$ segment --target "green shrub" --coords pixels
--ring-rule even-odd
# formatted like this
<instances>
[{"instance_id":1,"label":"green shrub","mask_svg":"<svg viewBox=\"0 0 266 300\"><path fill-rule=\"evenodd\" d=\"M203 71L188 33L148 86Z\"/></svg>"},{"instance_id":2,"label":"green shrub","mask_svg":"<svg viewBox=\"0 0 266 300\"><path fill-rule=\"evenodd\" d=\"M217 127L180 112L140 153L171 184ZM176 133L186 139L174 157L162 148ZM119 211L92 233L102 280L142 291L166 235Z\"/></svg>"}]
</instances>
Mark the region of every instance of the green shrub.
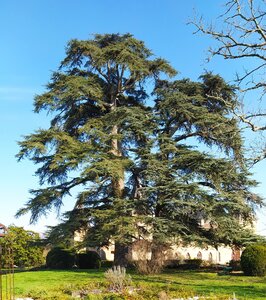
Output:
<instances>
[{"instance_id":1,"label":"green shrub","mask_svg":"<svg viewBox=\"0 0 266 300\"><path fill-rule=\"evenodd\" d=\"M262 245L255 244L247 247L243 252L241 256L241 266L243 271L245 275L252 276L264 276L266 273L266 246Z\"/></svg>"},{"instance_id":2,"label":"green shrub","mask_svg":"<svg viewBox=\"0 0 266 300\"><path fill-rule=\"evenodd\" d=\"M187 259L183 262L185 262L184 267L186 269L192 270L195 269L199 269L202 264L203 260L202 262L202 259Z\"/></svg>"},{"instance_id":3,"label":"green shrub","mask_svg":"<svg viewBox=\"0 0 266 300\"><path fill-rule=\"evenodd\" d=\"M108 269L113 267L113 261L103 260L101 262L101 267L104 268L108 268Z\"/></svg>"},{"instance_id":4,"label":"green shrub","mask_svg":"<svg viewBox=\"0 0 266 300\"><path fill-rule=\"evenodd\" d=\"M181 263L181 260L179 259L175 259L173 260L167 260L166 264L166 268L172 269L179 268Z\"/></svg>"},{"instance_id":5,"label":"green shrub","mask_svg":"<svg viewBox=\"0 0 266 300\"><path fill-rule=\"evenodd\" d=\"M229 267L231 267L233 271L240 271L241 269L241 264L240 260L231 260L229 263Z\"/></svg>"},{"instance_id":6,"label":"green shrub","mask_svg":"<svg viewBox=\"0 0 266 300\"><path fill-rule=\"evenodd\" d=\"M80 269L91 269L100 268L101 266L101 259L98 253L94 251L89 251L85 253L81 253L77 254L77 264Z\"/></svg>"},{"instance_id":7,"label":"green shrub","mask_svg":"<svg viewBox=\"0 0 266 300\"><path fill-rule=\"evenodd\" d=\"M73 267L73 266L75 262L75 257L74 253L70 250L67 249L63 249L59 247L55 247L48 252L46 259L46 265L48 268L57 269L67 269Z\"/></svg>"}]
</instances>

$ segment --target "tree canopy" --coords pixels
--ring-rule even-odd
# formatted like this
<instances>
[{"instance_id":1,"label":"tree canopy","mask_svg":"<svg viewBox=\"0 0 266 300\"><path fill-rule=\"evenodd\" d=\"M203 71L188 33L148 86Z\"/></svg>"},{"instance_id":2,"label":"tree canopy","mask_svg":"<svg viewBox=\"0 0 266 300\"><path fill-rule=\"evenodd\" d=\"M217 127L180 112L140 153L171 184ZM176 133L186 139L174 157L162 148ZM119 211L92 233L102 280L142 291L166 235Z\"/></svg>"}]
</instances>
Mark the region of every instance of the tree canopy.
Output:
<instances>
[{"instance_id":1,"label":"tree canopy","mask_svg":"<svg viewBox=\"0 0 266 300\"><path fill-rule=\"evenodd\" d=\"M32 197L18 215L29 212L33 222L54 208L59 210L65 198L77 186L79 191L73 203L73 209L65 214L65 221L52 229L51 236L59 240L68 238L77 230L84 229L87 234L85 241L88 245L106 245L111 242L116 242L115 259L119 264L127 246L140 239L151 239L157 244L177 242L225 243L232 244L236 238L232 232L243 233L245 225L254 220L254 207L263 203L250 189L257 184L249 178L242 149L243 143L237 120L233 116L232 111L238 104L235 95L235 88L227 84L220 76L206 72L197 83L186 79L172 81L168 79L177 73L165 59L154 57L152 53L143 43L129 34L96 34L92 40L71 40L67 46L66 55L58 71L53 74L45 92L35 98L35 113L46 110L51 116L50 127L26 136L20 143L19 160L27 157L39 166L36 173L40 180L40 189L31 191ZM200 219L208 220L208 229L201 226Z\"/></svg>"},{"instance_id":2,"label":"tree canopy","mask_svg":"<svg viewBox=\"0 0 266 300\"><path fill-rule=\"evenodd\" d=\"M22 227L10 226L5 236L0 239L0 244L3 248L8 247L12 250L13 259L12 260L14 264L18 267L35 267L40 266L44 263L43 248L40 241L40 237L38 233L31 231L23 229ZM6 257L4 256L7 255L4 250L3 254L4 254L3 260L5 261Z\"/></svg>"}]
</instances>

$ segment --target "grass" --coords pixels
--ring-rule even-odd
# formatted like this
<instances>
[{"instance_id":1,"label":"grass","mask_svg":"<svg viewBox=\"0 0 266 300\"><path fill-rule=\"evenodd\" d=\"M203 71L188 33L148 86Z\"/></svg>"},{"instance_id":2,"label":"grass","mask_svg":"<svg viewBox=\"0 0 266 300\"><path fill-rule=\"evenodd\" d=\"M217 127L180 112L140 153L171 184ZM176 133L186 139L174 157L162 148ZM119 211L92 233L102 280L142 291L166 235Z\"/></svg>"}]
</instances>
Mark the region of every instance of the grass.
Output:
<instances>
[{"instance_id":1,"label":"grass","mask_svg":"<svg viewBox=\"0 0 266 300\"><path fill-rule=\"evenodd\" d=\"M266 277L247 277L239 275L229 275L219 276L215 273L188 271L184 271L170 270L159 275L154 275L146 276L137 274L133 271L129 272L131 276L135 290L135 294L118 296L107 291L107 283L104 276L104 270L86 270L52 271L44 270L46 271L37 271L19 272L15 274L15 292L16 296L30 296L37 299L56 299L58 300L71 299L71 291L86 289L92 291L92 295L85 299L159 299L159 294L165 292L171 298L195 296L205 296L209 299L224 299L228 300L235 293L237 300L247 299L258 300L266 299ZM100 290L105 291L97 295Z\"/></svg>"}]
</instances>

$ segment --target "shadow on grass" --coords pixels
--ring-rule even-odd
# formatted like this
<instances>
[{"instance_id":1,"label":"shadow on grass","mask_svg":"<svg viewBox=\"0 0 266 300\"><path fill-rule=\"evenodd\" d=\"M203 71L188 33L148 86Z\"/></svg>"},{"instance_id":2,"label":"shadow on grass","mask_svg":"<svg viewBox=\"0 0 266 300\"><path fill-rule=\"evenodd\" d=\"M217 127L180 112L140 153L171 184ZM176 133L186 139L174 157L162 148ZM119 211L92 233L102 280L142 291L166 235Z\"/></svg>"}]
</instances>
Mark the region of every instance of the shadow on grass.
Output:
<instances>
[{"instance_id":1,"label":"shadow on grass","mask_svg":"<svg viewBox=\"0 0 266 300\"><path fill-rule=\"evenodd\" d=\"M189 290L201 295L226 295L231 296L235 293L239 297L246 299L266 299L266 278L260 277L246 277L241 274L234 274L219 276L215 274L199 273L191 271L184 271L168 272L168 271L163 274L159 275L148 276L134 275L135 278L144 284L152 286L160 285L161 288L165 287L169 290L174 291L182 289Z\"/></svg>"}]
</instances>

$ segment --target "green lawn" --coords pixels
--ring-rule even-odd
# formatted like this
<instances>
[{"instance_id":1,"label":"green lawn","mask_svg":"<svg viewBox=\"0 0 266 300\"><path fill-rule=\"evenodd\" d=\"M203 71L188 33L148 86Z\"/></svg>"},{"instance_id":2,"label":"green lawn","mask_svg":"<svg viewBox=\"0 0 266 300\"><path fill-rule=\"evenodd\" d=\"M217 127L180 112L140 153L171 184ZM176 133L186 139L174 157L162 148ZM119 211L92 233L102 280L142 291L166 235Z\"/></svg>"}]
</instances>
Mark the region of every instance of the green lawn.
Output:
<instances>
[{"instance_id":1,"label":"green lawn","mask_svg":"<svg viewBox=\"0 0 266 300\"><path fill-rule=\"evenodd\" d=\"M195 296L204 296L208 299L229 299L235 293L237 299L247 299L258 300L266 299L266 278L254 277L247 277L239 275L229 275L219 276L215 273L207 273L191 271L168 271L160 275L147 276L139 275L133 272L130 273L135 290L134 294L130 295L125 294L121 296L111 294L107 289L107 283L104 277L104 271L92 270L87 270L83 271L77 270L69 271L41 271L21 272L15 274L15 290L16 296L30 296L37 299L72 299L70 295L70 291L86 289L92 291L91 295L85 299L159 299L158 295L164 291L171 298ZM100 290L101 294L97 295Z\"/></svg>"}]
</instances>

